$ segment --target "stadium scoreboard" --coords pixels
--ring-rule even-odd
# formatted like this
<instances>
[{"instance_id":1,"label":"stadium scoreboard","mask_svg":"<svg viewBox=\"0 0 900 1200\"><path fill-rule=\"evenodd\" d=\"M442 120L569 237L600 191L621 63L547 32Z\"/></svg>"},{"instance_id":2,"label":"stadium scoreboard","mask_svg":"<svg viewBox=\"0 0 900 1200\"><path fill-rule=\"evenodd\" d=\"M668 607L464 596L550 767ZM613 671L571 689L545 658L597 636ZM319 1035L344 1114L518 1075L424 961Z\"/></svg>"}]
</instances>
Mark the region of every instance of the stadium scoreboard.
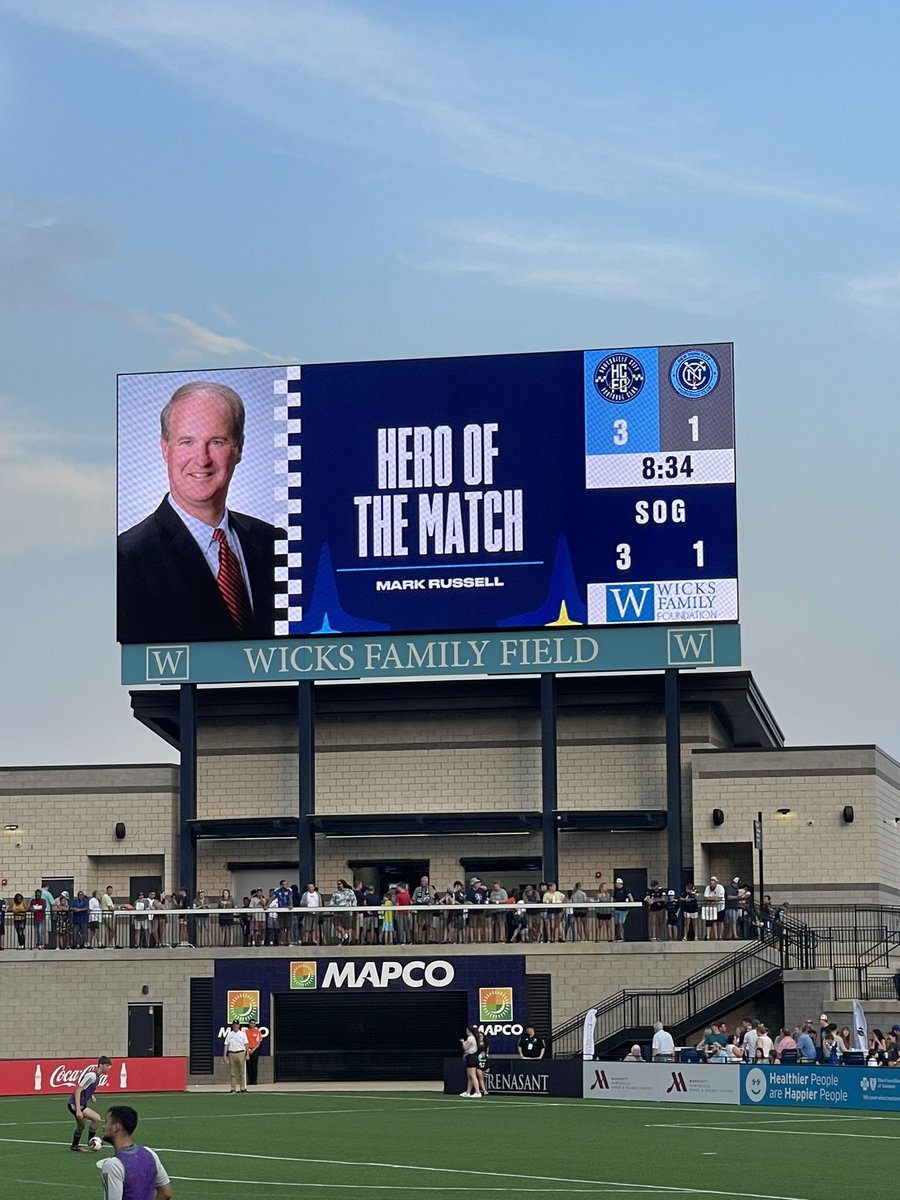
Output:
<instances>
[{"instance_id":1,"label":"stadium scoreboard","mask_svg":"<svg viewBox=\"0 0 900 1200\"><path fill-rule=\"evenodd\" d=\"M738 620L737 529L732 345L718 343L451 358L259 367L119 376L119 531L145 517L167 489L159 458L158 414L178 385L197 379L225 383L240 394L247 410L247 436L227 505L277 526L273 639L647 625L709 625Z\"/></svg>"}]
</instances>

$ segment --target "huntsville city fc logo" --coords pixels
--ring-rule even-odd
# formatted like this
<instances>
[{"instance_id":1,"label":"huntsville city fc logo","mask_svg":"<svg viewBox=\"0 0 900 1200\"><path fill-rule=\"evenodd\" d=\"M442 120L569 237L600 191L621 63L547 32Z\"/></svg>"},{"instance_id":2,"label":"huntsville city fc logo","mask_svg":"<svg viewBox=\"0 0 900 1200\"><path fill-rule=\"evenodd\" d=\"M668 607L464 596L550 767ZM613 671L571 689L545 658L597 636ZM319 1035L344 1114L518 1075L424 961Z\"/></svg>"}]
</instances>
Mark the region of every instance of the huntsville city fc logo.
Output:
<instances>
[{"instance_id":1,"label":"huntsville city fc logo","mask_svg":"<svg viewBox=\"0 0 900 1200\"><path fill-rule=\"evenodd\" d=\"M645 379L644 367L638 359L630 354L618 352L607 356L599 362L595 370L593 380L596 391L603 398L612 403L626 403L636 398L644 387Z\"/></svg>"},{"instance_id":2,"label":"huntsville city fc logo","mask_svg":"<svg viewBox=\"0 0 900 1200\"><path fill-rule=\"evenodd\" d=\"M510 1021L513 1016L513 991L512 987L479 988L479 1020L483 1022L499 1022Z\"/></svg>"},{"instance_id":3,"label":"huntsville city fc logo","mask_svg":"<svg viewBox=\"0 0 900 1200\"><path fill-rule=\"evenodd\" d=\"M227 994L227 1023L230 1024L235 1021L245 1024L251 1020L259 1021L259 991L241 990L229 990Z\"/></svg>"},{"instance_id":4,"label":"huntsville city fc logo","mask_svg":"<svg viewBox=\"0 0 900 1200\"><path fill-rule=\"evenodd\" d=\"M314 990L317 986L317 965L315 961L291 961L290 966L290 990Z\"/></svg>"}]
</instances>

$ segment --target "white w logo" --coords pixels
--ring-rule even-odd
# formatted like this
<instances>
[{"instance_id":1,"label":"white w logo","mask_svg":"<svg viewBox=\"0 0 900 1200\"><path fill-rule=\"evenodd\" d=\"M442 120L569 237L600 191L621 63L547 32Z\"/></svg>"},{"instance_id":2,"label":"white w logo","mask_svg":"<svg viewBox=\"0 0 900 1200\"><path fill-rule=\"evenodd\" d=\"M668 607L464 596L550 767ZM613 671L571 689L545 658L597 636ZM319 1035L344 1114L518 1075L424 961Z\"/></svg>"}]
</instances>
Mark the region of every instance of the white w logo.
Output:
<instances>
[{"instance_id":1,"label":"white w logo","mask_svg":"<svg viewBox=\"0 0 900 1200\"><path fill-rule=\"evenodd\" d=\"M709 636L709 631L679 632L674 632L672 636L677 645L681 656L686 662L689 658L698 659L704 655L704 644Z\"/></svg>"},{"instance_id":2,"label":"white w logo","mask_svg":"<svg viewBox=\"0 0 900 1200\"><path fill-rule=\"evenodd\" d=\"M189 663L188 659L189 651L187 646L172 646L168 647L147 647L146 676L148 680L162 680L187 681L189 669Z\"/></svg>"},{"instance_id":3,"label":"white w logo","mask_svg":"<svg viewBox=\"0 0 900 1200\"><path fill-rule=\"evenodd\" d=\"M652 595L653 591L652 585L648 585L641 588L639 592L632 588L608 588L608 593L613 597L620 619L625 619L629 610L633 609L634 619L640 619L643 615L643 611L648 595ZM624 590L624 600L621 598ZM635 597L639 594L640 600Z\"/></svg>"}]
</instances>

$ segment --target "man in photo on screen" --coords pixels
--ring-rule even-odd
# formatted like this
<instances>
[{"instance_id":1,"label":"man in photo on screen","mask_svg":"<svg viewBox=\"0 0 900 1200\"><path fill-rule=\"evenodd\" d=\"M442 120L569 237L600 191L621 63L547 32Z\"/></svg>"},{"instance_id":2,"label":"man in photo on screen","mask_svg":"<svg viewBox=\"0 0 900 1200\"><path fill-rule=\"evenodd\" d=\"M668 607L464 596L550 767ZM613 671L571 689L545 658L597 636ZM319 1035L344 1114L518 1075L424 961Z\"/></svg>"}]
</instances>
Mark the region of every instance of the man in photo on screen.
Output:
<instances>
[{"instance_id":1,"label":"man in photo on screen","mask_svg":"<svg viewBox=\"0 0 900 1200\"><path fill-rule=\"evenodd\" d=\"M243 454L245 413L240 395L227 385L197 379L178 388L162 410L160 448L167 468L169 491L154 513L118 537L118 640L124 643L157 643L271 637L274 631L275 539L285 535L266 522L226 508L229 485Z\"/></svg>"}]
</instances>

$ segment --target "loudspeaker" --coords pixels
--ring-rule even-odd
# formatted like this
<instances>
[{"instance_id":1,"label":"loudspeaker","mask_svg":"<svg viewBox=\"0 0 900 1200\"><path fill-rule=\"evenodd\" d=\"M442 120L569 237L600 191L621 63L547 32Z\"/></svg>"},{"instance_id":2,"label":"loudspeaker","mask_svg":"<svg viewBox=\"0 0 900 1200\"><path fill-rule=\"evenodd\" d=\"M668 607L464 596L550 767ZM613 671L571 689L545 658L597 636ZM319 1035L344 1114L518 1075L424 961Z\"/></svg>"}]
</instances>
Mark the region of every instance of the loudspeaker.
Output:
<instances>
[{"instance_id":1,"label":"loudspeaker","mask_svg":"<svg viewBox=\"0 0 900 1200\"><path fill-rule=\"evenodd\" d=\"M122 822L117 822L115 826L115 836L117 840L123 840L126 835L126 825Z\"/></svg>"},{"instance_id":2,"label":"loudspeaker","mask_svg":"<svg viewBox=\"0 0 900 1200\"><path fill-rule=\"evenodd\" d=\"M722 809L716 808L712 810L712 819L714 826L721 826L725 820L725 815Z\"/></svg>"},{"instance_id":3,"label":"loudspeaker","mask_svg":"<svg viewBox=\"0 0 900 1200\"><path fill-rule=\"evenodd\" d=\"M854 819L854 808L850 805L844 806L842 815L844 823L853 823Z\"/></svg>"}]
</instances>

